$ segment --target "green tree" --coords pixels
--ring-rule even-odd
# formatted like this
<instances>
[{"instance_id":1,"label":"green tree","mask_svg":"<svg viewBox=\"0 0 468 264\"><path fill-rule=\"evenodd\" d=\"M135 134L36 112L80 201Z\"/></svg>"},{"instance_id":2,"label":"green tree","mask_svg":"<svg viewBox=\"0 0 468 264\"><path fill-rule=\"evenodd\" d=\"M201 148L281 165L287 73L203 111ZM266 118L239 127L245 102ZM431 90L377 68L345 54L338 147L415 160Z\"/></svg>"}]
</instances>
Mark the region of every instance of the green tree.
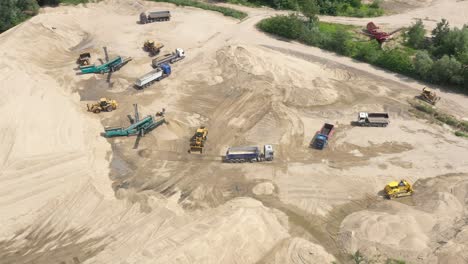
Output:
<instances>
[{"instance_id":1,"label":"green tree","mask_svg":"<svg viewBox=\"0 0 468 264\"><path fill-rule=\"evenodd\" d=\"M433 30L432 33L432 40L434 45L437 46L438 46L450 31L450 28L449 23L446 19L442 19Z\"/></svg>"},{"instance_id":2,"label":"green tree","mask_svg":"<svg viewBox=\"0 0 468 264\"><path fill-rule=\"evenodd\" d=\"M308 18L309 22L309 28L312 28L315 22L319 21L318 20L317 14L319 13L319 7L316 1L317 0L299 0L298 2L300 10L303 15Z\"/></svg>"},{"instance_id":3,"label":"green tree","mask_svg":"<svg viewBox=\"0 0 468 264\"><path fill-rule=\"evenodd\" d=\"M431 71L431 78L434 82L439 83L448 84L446 83L459 84L463 83L463 77L461 76L462 72L462 67L461 63L454 58L445 54L442 58L434 62Z\"/></svg>"},{"instance_id":4,"label":"green tree","mask_svg":"<svg viewBox=\"0 0 468 264\"><path fill-rule=\"evenodd\" d=\"M25 20L29 17L36 14L38 10L38 6L36 0L0 0L0 33L20 23Z\"/></svg>"},{"instance_id":5,"label":"green tree","mask_svg":"<svg viewBox=\"0 0 468 264\"><path fill-rule=\"evenodd\" d=\"M425 40L425 31L424 26L421 19L419 19L416 23L412 25L406 33L406 40L407 44L414 48L419 49L420 49L424 48Z\"/></svg>"},{"instance_id":6,"label":"green tree","mask_svg":"<svg viewBox=\"0 0 468 264\"><path fill-rule=\"evenodd\" d=\"M414 59L414 64L415 72L420 78L424 80L428 80L430 76L432 67L434 62L430 56L427 51L418 51Z\"/></svg>"}]
</instances>

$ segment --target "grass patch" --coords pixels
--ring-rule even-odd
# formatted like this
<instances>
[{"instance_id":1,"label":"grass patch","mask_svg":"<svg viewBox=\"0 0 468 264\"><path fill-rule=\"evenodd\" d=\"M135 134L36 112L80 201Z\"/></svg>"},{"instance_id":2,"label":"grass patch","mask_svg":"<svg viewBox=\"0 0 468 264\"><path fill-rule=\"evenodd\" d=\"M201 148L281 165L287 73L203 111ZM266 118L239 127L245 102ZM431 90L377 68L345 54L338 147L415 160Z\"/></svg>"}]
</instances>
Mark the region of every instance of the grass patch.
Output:
<instances>
[{"instance_id":1,"label":"grass patch","mask_svg":"<svg viewBox=\"0 0 468 264\"><path fill-rule=\"evenodd\" d=\"M264 6L264 3L255 1L241 0L227 0L227 3L241 5L251 7L259 7Z\"/></svg>"},{"instance_id":2,"label":"grass patch","mask_svg":"<svg viewBox=\"0 0 468 264\"><path fill-rule=\"evenodd\" d=\"M418 103L414 103L413 106L418 110L428 114L432 115L437 112L436 111L433 107L427 104Z\"/></svg>"},{"instance_id":3,"label":"grass patch","mask_svg":"<svg viewBox=\"0 0 468 264\"><path fill-rule=\"evenodd\" d=\"M225 16L234 17L232 18L241 19L239 20L244 19L248 15L244 12L240 11L230 8L218 6L211 4L206 3L193 0L153 0L151 1L158 2L165 2L174 4L178 6L190 6L202 9L207 10L213 11L221 13Z\"/></svg>"},{"instance_id":4,"label":"grass patch","mask_svg":"<svg viewBox=\"0 0 468 264\"><path fill-rule=\"evenodd\" d=\"M411 105L417 110L421 113L425 113L425 116L422 116L417 113L412 112L418 116L416 117L435 119L441 123L446 124L456 129L459 129L455 133L456 136L468 138L468 122L463 120L459 120L455 117L451 115L440 112L435 109L431 106L427 104L414 101L410 101L410 105Z\"/></svg>"},{"instance_id":5,"label":"grass patch","mask_svg":"<svg viewBox=\"0 0 468 264\"><path fill-rule=\"evenodd\" d=\"M406 262L402 260L392 259L387 259L385 263L386 264L406 264Z\"/></svg>"},{"instance_id":6,"label":"grass patch","mask_svg":"<svg viewBox=\"0 0 468 264\"><path fill-rule=\"evenodd\" d=\"M320 32L326 34L330 34L334 33L338 31L347 31L357 29L357 26L339 24L324 22L319 22L319 23L318 27Z\"/></svg>"},{"instance_id":7,"label":"grass patch","mask_svg":"<svg viewBox=\"0 0 468 264\"><path fill-rule=\"evenodd\" d=\"M374 7L373 4L362 4L358 7L354 7L348 4L349 3L345 3L338 6L336 15L340 16L357 17L363 18L364 17L376 17L381 16L384 14L384 10L379 7Z\"/></svg>"},{"instance_id":8,"label":"grass patch","mask_svg":"<svg viewBox=\"0 0 468 264\"><path fill-rule=\"evenodd\" d=\"M468 138L468 133L461 131L457 131L456 130L455 135L459 137L463 137Z\"/></svg>"}]
</instances>

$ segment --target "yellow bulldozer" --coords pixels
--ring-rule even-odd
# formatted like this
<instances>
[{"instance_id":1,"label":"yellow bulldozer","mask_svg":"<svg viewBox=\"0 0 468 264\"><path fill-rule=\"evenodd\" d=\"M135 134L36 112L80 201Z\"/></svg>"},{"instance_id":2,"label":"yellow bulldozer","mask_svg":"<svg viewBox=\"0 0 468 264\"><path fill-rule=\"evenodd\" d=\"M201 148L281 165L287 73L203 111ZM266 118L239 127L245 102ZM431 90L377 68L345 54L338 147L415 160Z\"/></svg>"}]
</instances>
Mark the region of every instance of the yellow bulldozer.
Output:
<instances>
[{"instance_id":1,"label":"yellow bulldozer","mask_svg":"<svg viewBox=\"0 0 468 264\"><path fill-rule=\"evenodd\" d=\"M111 112L112 111L116 109L118 105L117 102L117 101L105 98L101 98L99 101L91 105L87 104L87 107L88 111L95 113L99 113L103 111Z\"/></svg>"},{"instance_id":2,"label":"yellow bulldozer","mask_svg":"<svg viewBox=\"0 0 468 264\"><path fill-rule=\"evenodd\" d=\"M392 199L412 195L414 192L412 185L405 180L403 179L404 180L397 181L393 181L386 185L384 189L385 195L386 193L387 198Z\"/></svg>"},{"instance_id":3,"label":"yellow bulldozer","mask_svg":"<svg viewBox=\"0 0 468 264\"><path fill-rule=\"evenodd\" d=\"M154 56L160 53L161 49L165 46L162 43L156 42L152 40L148 40L144 43L143 47L145 51L149 52L151 56Z\"/></svg>"},{"instance_id":4,"label":"yellow bulldozer","mask_svg":"<svg viewBox=\"0 0 468 264\"><path fill-rule=\"evenodd\" d=\"M206 127L202 126L197 129L195 134L194 135L191 139L190 144L190 148L188 152L191 153L195 151L198 152L203 153L204 144L207 139L208 131L208 130Z\"/></svg>"},{"instance_id":5,"label":"yellow bulldozer","mask_svg":"<svg viewBox=\"0 0 468 264\"><path fill-rule=\"evenodd\" d=\"M424 87L420 96L419 97L420 99L433 105L435 105L441 98L432 90L426 87Z\"/></svg>"}]
</instances>

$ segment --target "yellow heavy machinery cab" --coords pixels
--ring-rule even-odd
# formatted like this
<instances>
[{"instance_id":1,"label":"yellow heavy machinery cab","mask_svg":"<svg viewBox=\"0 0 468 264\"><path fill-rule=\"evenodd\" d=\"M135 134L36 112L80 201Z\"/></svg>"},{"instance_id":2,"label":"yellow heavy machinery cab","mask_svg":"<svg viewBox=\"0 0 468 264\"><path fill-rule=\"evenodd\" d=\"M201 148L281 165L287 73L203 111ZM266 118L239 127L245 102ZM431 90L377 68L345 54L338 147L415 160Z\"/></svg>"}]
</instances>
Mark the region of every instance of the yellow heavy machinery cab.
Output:
<instances>
[{"instance_id":1,"label":"yellow heavy machinery cab","mask_svg":"<svg viewBox=\"0 0 468 264\"><path fill-rule=\"evenodd\" d=\"M116 109L118 105L116 101L114 100L109 99L105 98L101 98L97 103L90 105L87 104L88 111L95 113L100 113L101 111L105 111L110 112Z\"/></svg>"},{"instance_id":2,"label":"yellow heavy machinery cab","mask_svg":"<svg viewBox=\"0 0 468 264\"><path fill-rule=\"evenodd\" d=\"M386 196L390 199L406 196L412 195L414 191L410 183L403 179L404 180L390 182L390 183L386 185L384 189Z\"/></svg>"},{"instance_id":3,"label":"yellow heavy machinery cab","mask_svg":"<svg viewBox=\"0 0 468 264\"><path fill-rule=\"evenodd\" d=\"M152 40L147 40L146 42L145 40L144 47L143 45L145 51L149 52L151 56L155 56L155 55L159 54L159 53L164 46L162 43L156 42Z\"/></svg>"},{"instance_id":4,"label":"yellow heavy machinery cab","mask_svg":"<svg viewBox=\"0 0 468 264\"><path fill-rule=\"evenodd\" d=\"M195 134L191 139L189 153L193 152L191 151L196 151L201 153L203 152L204 144L204 143L207 139L208 129L202 126L203 127L198 128Z\"/></svg>"},{"instance_id":5,"label":"yellow heavy machinery cab","mask_svg":"<svg viewBox=\"0 0 468 264\"><path fill-rule=\"evenodd\" d=\"M422 100L427 102L433 105L435 105L441 98L432 90L426 87L424 87L421 94L419 98Z\"/></svg>"}]
</instances>

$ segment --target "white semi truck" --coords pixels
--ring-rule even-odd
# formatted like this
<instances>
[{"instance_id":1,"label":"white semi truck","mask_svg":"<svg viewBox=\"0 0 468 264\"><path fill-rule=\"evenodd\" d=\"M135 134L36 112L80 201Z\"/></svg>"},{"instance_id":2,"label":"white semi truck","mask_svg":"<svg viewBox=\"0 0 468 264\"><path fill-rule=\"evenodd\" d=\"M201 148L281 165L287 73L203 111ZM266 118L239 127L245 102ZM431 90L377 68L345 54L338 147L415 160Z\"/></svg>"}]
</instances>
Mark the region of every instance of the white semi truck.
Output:
<instances>
[{"instance_id":1,"label":"white semi truck","mask_svg":"<svg viewBox=\"0 0 468 264\"><path fill-rule=\"evenodd\" d=\"M272 145L264 145L263 153L260 148L256 146L230 147L229 147L224 158L224 162L232 163L253 162L272 161L274 157L274 151Z\"/></svg>"},{"instance_id":2,"label":"white semi truck","mask_svg":"<svg viewBox=\"0 0 468 264\"><path fill-rule=\"evenodd\" d=\"M179 48L177 48L174 52L162 55L152 60L152 64L153 68L157 68L158 67L162 64L167 63L172 63L176 62L185 58L185 52L183 49Z\"/></svg>"},{"instance_id":3,"label":"white semi truck","mask_svg":"<svg viewBox=\"0 0 468 264\"><path fill-rule=\"evenodd\" d=\"M139 78L135 81L135 87L139 89L142 89L151 85L155 82L160 80L170 75L171 73L171 68L169 64L162 64L159 66L154 70L146 74Z\"/></svg>"}]
</instances>

